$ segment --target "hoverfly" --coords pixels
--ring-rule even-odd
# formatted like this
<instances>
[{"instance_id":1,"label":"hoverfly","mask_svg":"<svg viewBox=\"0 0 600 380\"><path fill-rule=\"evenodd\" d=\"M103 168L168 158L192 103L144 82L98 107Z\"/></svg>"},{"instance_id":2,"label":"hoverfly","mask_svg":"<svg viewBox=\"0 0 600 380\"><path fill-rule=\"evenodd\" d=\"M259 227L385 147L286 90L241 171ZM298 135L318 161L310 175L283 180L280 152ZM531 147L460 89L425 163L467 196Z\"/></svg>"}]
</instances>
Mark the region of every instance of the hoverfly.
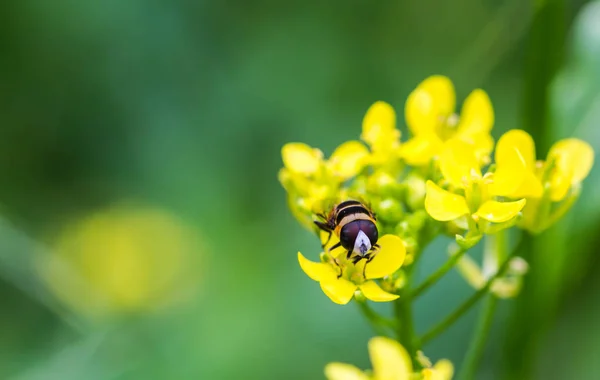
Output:
<instances>
[{"instance_id":1,"label":"hoverfly","mask_svg":"<svg viewBox=\"0 0 600 380\"><path fill-rule=\"evenodd\" d=\"M371 261L374 256L373 248L380 248L377 244L378 238L378 232L375 215L370 209L360 202L355 200L347 200L334 206L327 216L323 214L316 214L324 221L314 221L316 226L329 234L324 245L325 247L334 233L340 241L327 250L331 251L342 246L347 252L346 259L352 259L353 264L358 263L361 259L366 259L365 267Z\"/></svg>"}]
</instances>

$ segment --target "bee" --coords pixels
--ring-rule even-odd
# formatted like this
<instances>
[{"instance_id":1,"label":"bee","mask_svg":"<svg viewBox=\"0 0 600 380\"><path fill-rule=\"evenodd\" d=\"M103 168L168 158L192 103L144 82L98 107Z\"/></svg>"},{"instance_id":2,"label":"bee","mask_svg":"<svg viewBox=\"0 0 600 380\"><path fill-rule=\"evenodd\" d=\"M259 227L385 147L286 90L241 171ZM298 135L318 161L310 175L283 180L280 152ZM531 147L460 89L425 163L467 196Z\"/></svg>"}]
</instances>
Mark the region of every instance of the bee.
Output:
<instances>
[{"instance_id":1,"label":"bee","mask_svg":"<svg viewBox=\"0 0 600 380\"><path fill-rule=\"evenodd\" d=\"M370 209L360 202L355 200L347 200L334 206L327 216L323 214L317 214L323 221L314 221L316 226L329 234L323 247L327 245L333 233L339 238L339 242L329 248L328 252L340 247L343 247L347 252L346 258L351 259L354 265L364 258L366 261L365 265L371 261L374 256L374 249L379 248L378 242L378 232L375 215Z\"/></svg>"}]
</instances>

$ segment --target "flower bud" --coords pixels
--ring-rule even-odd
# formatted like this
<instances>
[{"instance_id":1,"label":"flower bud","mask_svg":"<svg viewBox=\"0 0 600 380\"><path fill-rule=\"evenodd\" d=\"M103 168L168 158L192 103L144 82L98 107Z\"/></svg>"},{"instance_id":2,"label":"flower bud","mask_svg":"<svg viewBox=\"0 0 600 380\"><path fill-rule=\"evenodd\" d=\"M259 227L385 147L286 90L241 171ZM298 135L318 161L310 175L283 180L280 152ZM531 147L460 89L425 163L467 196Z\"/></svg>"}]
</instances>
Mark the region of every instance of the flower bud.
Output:
<instances>
[{"instance_id":1,"label":"flower bud","mask_svg":"<svg viewBox=\"0 0 600 380\"><path fill-rule=\"evenodd\" d=\"M424 202L426 191L426 183L424 179L420 176L415 174L411 174L405 179L406 189L406 202L410 209L415 210L424 209Z\"/></svg>"},{"instance_id":2,"label":"flower bud","mask_svg":"<svg viewBox=\"0 0 600 380\"><path fill-rule=\"evenodd\" d=\"M385 197L388 196L399 196L402 191L402 186L399 185L397 180L390 174L386 171L382 170L376 170L368 179L366 185L369 192Z\"/></svg>"},{"instance_id":3,"label":"flower bud","mask_svg":"<svg viewBox=\"0 0 600 380\"><path fill-rule=\"evenodd\" d=\"M406 220L409 226L410 231L417 232L421 230L429 218L427 212L423 209L408 215L405 220Z\"/></svg>"},{"instance_id":4,"label":"flower bud","mask_svg":"<svg viewBox=\"0 0 600 380\"><path fill-rule=\"evenodd\" d=\"M392 223L400 221L404 215L404 211L401 204L393 198L389 197L388 198L380 199L374 202L372 205L377 214L377 218L385 222Z\"/></svg>"},{"instance_id":5,"label":"flower bud","mask_svg":"<svg viewBox=\"0 0 600 380\"><path fill-rule=\"evenodd\" d=\"M461 248L464 250L468 250L475 246L481 239L483 235L479 234L470 236L468 235L464 237L460 235L457 234L455 237L456 242L459 246Z\"/></svg>"}]
</instances>

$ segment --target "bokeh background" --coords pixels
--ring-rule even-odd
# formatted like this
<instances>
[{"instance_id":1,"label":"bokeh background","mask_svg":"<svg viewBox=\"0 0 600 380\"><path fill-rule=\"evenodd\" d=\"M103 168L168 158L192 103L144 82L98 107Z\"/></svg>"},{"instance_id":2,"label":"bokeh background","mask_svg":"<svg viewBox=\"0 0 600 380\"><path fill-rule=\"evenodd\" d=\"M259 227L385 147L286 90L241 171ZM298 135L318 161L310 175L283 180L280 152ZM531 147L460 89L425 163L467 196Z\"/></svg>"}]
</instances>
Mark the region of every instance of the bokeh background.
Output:
<instances>
[{"instance_id":1,"label":"bokeh background","mask_svg":"<svg viewBox=\"0 0 600 380\"><path fill-rule=\"evenodd\" d=\"M460 101L476 86L488 91L496 111L495 137L510 128L524 128L535 136L541 158L555 139L570 136L584 138L600 152L600 1L502 0L339 2L274 1L24 0L0 2L0 379L320 379L325 362L338 360L369 368L366 343L372 332L353 305L333 305L297 266L296 250L317 254L319 242L296 223L286 208L285 195L277 181L282 144L300 140L330 153L339 142L358 138L363 113L375 100L386 100L402 114L404 99L421 80L432 74L446 74L454 80ZM586 181L582 199L561 224L528 243L527 257L533 266L520 299L502 302L478 379L600 379L600 262L598 255L600 220L600 170L597 166ZM422 332L472 291L455 272L417 303L417 329ZM425 350L433 360L447 357L459 365L476 315L473 311ZM444 260L443 241L430 248L418 273L423 277Z\"/></svg>"}]
</instances>

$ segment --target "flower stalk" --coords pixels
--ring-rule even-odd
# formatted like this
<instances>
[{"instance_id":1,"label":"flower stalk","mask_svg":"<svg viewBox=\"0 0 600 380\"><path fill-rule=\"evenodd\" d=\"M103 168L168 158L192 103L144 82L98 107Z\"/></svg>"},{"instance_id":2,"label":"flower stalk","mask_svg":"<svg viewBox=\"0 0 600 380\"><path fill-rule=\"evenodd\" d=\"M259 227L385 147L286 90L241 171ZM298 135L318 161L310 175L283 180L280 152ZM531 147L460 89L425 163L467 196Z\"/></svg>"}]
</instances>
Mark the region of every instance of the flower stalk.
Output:
<instances>
[{"instance_id":1,"label":"flower stalk","mask_svg":"<svg viewBox=\"0 0 600 380\"><path fill-rule=\"evenodd\" d=\"M494 281L503 275L510 265L510 260L512 256L508 256L503 262L495 274L486 281L484 286L478 290L460 305L451 313L422 336L421 339L422 344L424 345L445 331L451 326L463 315L482 298L488 293Z\"/></svg>"},{"instance_id":2,"label":"flower stalk","mask_svg":"<svg viewBox=\"0 0 600 380\"><path fill-rule=\"evenodd\" d=\"M473 336L463 362L462 368L458 376L459 380L471 380L475 379L476 372L481 361L492 326L497 305L499 299L492 293L487 295L485 302L481 307L479 319L475 328ZM507 242L505 231L501 231L495 235L491 235L487 238L490 242L488 249L490 260L494 261L492 265L497 268L500 261L504 260L510 263L510 259L507 260Z\"/></svg>"},{"instance_id":3,"label":"flower stalk","mask_svg":"<svg viewBox=\"0 0 600 380\"><path fill-rule=\"evenodd\" d=\"M372 309L370 305L364 300L360 300L358 299L355 301L358 306L361 312L369 322L376 333L380 336L392 336L391 332L395 330L398 322L394 319L390 319L382 316Z\"/></svg>"},{"instance_id":4,"label":"flower stalk","mask_svg":"<svg viewBox=\"0 0 600 380\"><path fill-rule=\"evenodd\" d=\"M446 274L455 267L457 263L461 258L468 250L464 248L460 248L457 252L453 253L449 259L433 273L428 277L411 292L410 297L411 299L415 299L427 290L432 286Z\"/></svg>"},{"instance_id":5,"label":"flower stalk","mask_svg":"<svg viewBox=\"0 0 600 380\"><path fill-rule=\"evenodd\" d=\"M420 349L420 345L415 331L412 306L412 302L410 285L412 281L414 266L412 265L406 268L406 284L400 293L400 297L396 300L394 305L395 315L398 322L397 329L397 333L398 341L402 343L408 352L412 362L413 368L419 368L420 364L417 360L417 353Z\"/></svg>"}]
</instances>

